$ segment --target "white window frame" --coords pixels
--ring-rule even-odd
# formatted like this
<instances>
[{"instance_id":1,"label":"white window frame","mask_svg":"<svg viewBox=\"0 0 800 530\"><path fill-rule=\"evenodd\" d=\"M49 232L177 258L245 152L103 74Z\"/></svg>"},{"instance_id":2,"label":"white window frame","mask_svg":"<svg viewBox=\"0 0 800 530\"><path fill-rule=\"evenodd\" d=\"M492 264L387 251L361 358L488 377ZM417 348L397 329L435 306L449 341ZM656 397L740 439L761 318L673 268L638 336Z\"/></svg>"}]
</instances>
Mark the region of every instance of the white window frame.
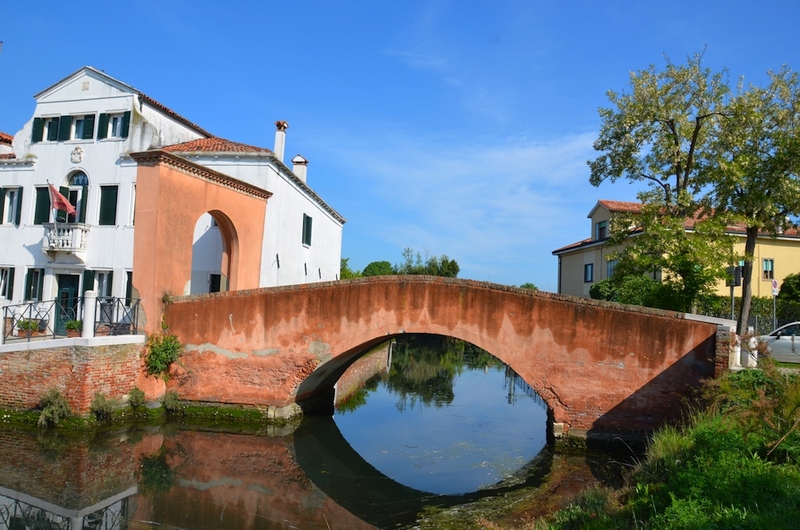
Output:
<instances>
[{"instance_id":1,"label":"white window frame","mask_svg":"<svg viewBox=\"0 0 800 530\"><path fill-rule=\"evenodd\" d=\"M4 188L5 192L3 199L4 202L3 207L3 218L0 219L0 225L8 225L13 226L16 224L17 214L17 209L19 205L19 199L18 199L21 188L19 187L10 187L8 188Z\"/></svg>"},{"instance_id":2,"label":"white window frame","mask_svg":"<svg viewBox=\"0 0 800 530\"><path fill-rule=\"evenodd\" d=\"M775 277L775 272L774 259L770 258L762 259L762 279L766 281L772 281Z\"/></svg>"},{"instance_id":3,"label":"white window frame","mask_svg":"<svg viewBox=\"0 0 800 530\"><path fill-rule=\"evenodd\" d=\"M78 116L74 116L72 122L71 140L83 140L83 129L86 123L85 116L82 115Z\"/></svg>"},{"instance_id":4,"label":"white window frame","mask_svg":"<svg viewBox=\"0 0 800 530\"><path fill-rule=\"evenodd\" d=\"M58 142L58 136L59 124L60 116L52 116L50 117L43 117L43 127L42 142ZM50 139L51 129L54 125L55 123L55 139Z\"/></svg>"},{"instance_id":5,"label":"white window frame","mask_svg":"<svg viewBox=\"0 0 800 530\"><path fill-rule=\"evenodd\" d=\"M584 283L591 283L594 281L593 278L593 263L587 263L585 264L584 265Z\"/></svg>"},{"instance_id":6,"label":"white window frame","mask_svg":"<svg viewBox=\"0 0 800 530\"><path fill-rule=\"evenodd\" d=\"M122 126L124 118L124 112L120 112L118 113L108 113L108 125L107 134L106 138L122 138Z\"/></svg>"},{"instance_id":7,"label":"white window frame","mask_svg":"<svg viewBox=\"0 0 800 530\"><path fill-rule=\"evenodd\" d=\"M98 297L109 297L113 296L113 278L109 281L112 271L108 270L95 270L94 275L95 291Z\"/></svg>"},{"instance_id":8,"label":"white window frame","mask_svg":"<svg viewBox=\"0 0 800 530\"><path fill-rule=\"evenodd\" d=\"M8 297L9 290L13 290L13 286L10 284L9 279L11 275L11 269L14 267L4 266L0 268L0 298L4 298L10 300L9 295Z\"/></svg>"}]
</instances>

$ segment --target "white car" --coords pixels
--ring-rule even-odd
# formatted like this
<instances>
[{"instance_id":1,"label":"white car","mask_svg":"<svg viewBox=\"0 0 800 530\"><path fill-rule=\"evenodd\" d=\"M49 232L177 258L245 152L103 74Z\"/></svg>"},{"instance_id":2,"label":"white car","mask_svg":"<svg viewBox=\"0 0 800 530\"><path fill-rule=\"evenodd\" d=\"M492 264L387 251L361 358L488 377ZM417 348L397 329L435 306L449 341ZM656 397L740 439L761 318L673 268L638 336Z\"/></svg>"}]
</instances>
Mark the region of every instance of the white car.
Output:
<instances>
[{"instance_id":1,"label":"white car","mask_svg":"<svg viewBox=\"0 0 800 530\"><path fill-rule=\"evenodd\" d=\"M800 322L795 322L779 327L768 335L759 336L758 340L766 345L771 357L780 362L800 363Z\"/></svg>"}]
</instances>

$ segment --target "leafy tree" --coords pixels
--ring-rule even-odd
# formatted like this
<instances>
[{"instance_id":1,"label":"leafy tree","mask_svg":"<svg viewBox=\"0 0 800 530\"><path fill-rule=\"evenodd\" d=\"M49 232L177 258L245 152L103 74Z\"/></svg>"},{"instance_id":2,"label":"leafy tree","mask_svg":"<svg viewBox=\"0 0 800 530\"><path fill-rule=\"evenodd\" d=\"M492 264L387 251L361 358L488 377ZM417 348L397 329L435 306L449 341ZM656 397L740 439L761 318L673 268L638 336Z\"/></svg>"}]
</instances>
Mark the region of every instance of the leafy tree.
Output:
<instances>
[{"instance_id":1,"label":"leafy tree","mask_svg":"<svg viewBox=\"0 0 800 530\"><path fill-rule=\"evenodd\" d=\"M520 285L520 288L525 289L538 290L538 287L534 284L530 282L527 282Z\"/></svg>"},{"instance_id":2,"label":"leafy tree","mask_svg":"<svg viewBox=\"0 0 800 530\"><path fill-rule=\"evenodd\" d=\"M360 277L361 273L357 271L352 270L349 265L349 258L342 258L340 268L340 280L348 279Z\"/></svg>"},{"instance_id":3,"label":"leafy tree","mask_svg":"<svg viewBox=\"0 0 800 530\"><path fill-rule=\"evenodd\" d=\"M460 271L460 268L456 261L449 259L445 254L440 257L428 257L424 262L420 253L414 251L410 248L406 248L403 252L404 262L394 266L394 273L402 275L426 275L450 277L456 277Z\"/></svg>"},{"instance_id":4,"label":"leafy tree","mask_svg":"<svg viewBox=\"0 0 800 530\"><path fill-rule=\"evenodd\" d=\"M745 330L750 309L754 252L758 234L765 232L777 235L790 225L788 218L800 214L800 106L800 77L785 66L779 72L769 72L770 80L768 87L749 86L746 90L740 82L737 94L731 99L712 146L706 154L704 178L699 182L709 190L706 196L708 206L715 209L716 215L728 214L732 221L742 223L746 228L744 263L742 274L743 295L737 328L740 335Z\"/></svg>"},{"instance_id":5,"label":"leafy tree","mask_svg":"<svg viewBox=\"0 0 800 530\"><path fill-rule=\"evenodd\" d=\"M638 194L643 206L641 213L616 219L611 225L610 245L621 245L622 249L610 256L618 261L615 274L622 276L661 273L662 286L657 297L649 301L670 309L689 311L701 295L711 290L716 280L724 276L724 267L731 258L731 243L723 237L725 224L714 218L696 218L701 206L694 196L703 190L701 155L710 150L713 135L725 110L725 99L729 92L725 71L714 73L702 66L702 55L698 53L681 66L668 61L663 71L653 66L630 75L630 92L621 95L610 90L608 96L613 107L600 109L601 132L593 147L602 154L588 163L591 171L590 182L595 186L621 178L648 184L648 190ZM691 234L686 231L687 219L694 220Z\"/></svg>"},{"instance_id":6,"label":"leafy tree","mask_svg":"<svg viewBox=\"0 0 800 530\"><path fill-rule=\"evenodd\" d=\"M785 277L780 289L778 296L778 299L782 300L800 302L800 274L794 273L796 274L790 274Z\"/></svg>"},{"instance_id":7,"label":"leafy tree","mask_svg":"<svg viewBox=\"0 0 800 530\"><path fill-rule=\"evenodd\" d=\"M394 274L394 270L391 263L387 261L373 261L366 266L362 273L362 276L369 277L369 276L390 275Z\"/></svg>"}]
</instances>

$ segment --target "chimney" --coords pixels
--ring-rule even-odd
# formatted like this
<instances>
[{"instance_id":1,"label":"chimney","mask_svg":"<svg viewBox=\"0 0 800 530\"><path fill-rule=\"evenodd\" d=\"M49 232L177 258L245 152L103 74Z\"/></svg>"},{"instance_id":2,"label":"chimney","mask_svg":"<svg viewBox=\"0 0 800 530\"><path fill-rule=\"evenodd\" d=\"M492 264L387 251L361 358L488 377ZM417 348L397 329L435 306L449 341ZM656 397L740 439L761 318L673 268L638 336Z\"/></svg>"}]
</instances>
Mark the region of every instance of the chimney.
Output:
<instances>
[{"instance_id":1,"label":"chimney","mask_svg":"<svg viewBox=\"0 0 800 530\"><path fill-rule=\"evenodd\" d=\"M298 154L292 159L293 167L293 171L296 176L305 184L307 180L307 166L308 162L305 158Z\"/></svg>"},{"instance_id":2,"label":"chimney","mask_svg":"<svg viewBox=\"0 0 800 530\"><path fill-rule=\"evenodd\" d=\"M288 127L288 122L279 120L275 122L277 130L276 129L274 148L273 150L277 158L282 162L284 161L285 141L286 135L285 131Z\"/></svg>"}]
</instances>

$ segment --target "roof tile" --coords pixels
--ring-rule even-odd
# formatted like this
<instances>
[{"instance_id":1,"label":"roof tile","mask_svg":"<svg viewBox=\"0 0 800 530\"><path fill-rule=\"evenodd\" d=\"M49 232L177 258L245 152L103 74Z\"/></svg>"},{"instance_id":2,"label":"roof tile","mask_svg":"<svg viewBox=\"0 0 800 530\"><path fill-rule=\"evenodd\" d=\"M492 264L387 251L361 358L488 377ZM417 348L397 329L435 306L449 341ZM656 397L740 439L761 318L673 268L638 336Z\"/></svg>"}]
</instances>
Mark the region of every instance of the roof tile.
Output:
<instances>
[{"instance_id":1,"label":"roof tile","mask_svg":"<svg viewBox=\"0 0 800 530\"><path fill-rule=\"evenodd\" d=\"M217 137L210 137L172 145L160 149L167 152L178 153L212 152L219 153L271 153L269 149L249 145L232 141Z\"/></svg>"}]
</instances>

